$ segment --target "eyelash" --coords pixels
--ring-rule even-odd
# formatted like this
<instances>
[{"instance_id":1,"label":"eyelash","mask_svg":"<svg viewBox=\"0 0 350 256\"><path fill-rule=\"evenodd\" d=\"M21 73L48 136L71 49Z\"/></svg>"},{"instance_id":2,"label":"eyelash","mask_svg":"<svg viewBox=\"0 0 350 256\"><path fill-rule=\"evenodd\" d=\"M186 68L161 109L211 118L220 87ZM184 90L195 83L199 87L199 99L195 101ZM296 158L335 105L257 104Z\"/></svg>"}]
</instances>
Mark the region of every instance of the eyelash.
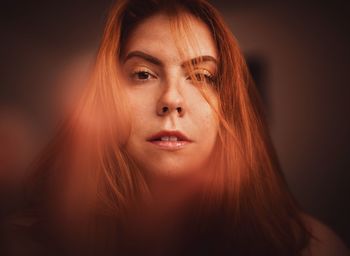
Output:
<instances>
[{"instance_id":1,"label":"eyelash","mask_svg":"<svg viewBox=\"0 0 350 256\"><path fill-rule=\"evenodd\" d=\"M190 76L189 76L185 79L190 80L192 80L192 77L195 77L197 82L203 82L203 80L207 80L205 81L209 84L215 84L216 80L216 77L208 71L206 70L198 70L201 72L196 71Z\"/></svg>"},{"instance_id":2,"label":"eyelash","mask_svg":"<svg viewBox=\"0 0 350 256\"><path fill-rule=\"evenodd\" d=\"M194 71L192 75L186 77L186 80L192 80L192 77L195 77L197 82L199 82L200 83L205 81L208 84L215 84L216 80L216 77L208 71L206 70L196 70L198 71ZM131 72L133 73L129 76L133 79L141 83L149 81L151 79L157 78L157 76L148 70L146 69L141 69L133 72ZM137 76L142 74L148 76L148 78L142 79L138 78Z\"/></svg>"},{"instance_id":3,"label":"eyelash","mask_svg":"<svg viewBox=\"0 0 350 256\"><path fill-rule=\"evenodd\" d=\"M141 70L137 70L131 73L130 77L138 82L145 82L149 80L157 77L157 76L148 70L144 69L139 69ZM142 74L145 75L149 76L147 77L149 78L141 79L137 77L137 76Z\"/></svg>"}]
</instances>

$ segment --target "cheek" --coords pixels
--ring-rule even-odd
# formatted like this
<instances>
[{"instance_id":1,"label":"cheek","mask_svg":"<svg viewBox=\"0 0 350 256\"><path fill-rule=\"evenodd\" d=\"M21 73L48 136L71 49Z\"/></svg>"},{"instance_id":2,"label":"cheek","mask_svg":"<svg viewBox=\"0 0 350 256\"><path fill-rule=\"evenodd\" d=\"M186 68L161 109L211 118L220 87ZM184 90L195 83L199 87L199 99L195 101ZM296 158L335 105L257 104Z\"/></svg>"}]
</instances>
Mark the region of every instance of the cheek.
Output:
<instances>
[{"instance_id":1,"label":"cheek","mask_svg":"<svg viewBox=\"0 0 350 256\"><path fill-rule=\"evenodd\" d=\"M214 113L210 110L208 110L208 112L204 114L198 122L201 126L198 126L198 134L197 138L200 142L200 149L198 150L201 150L202 157L206 157L210 155L214 147L217 138L218 130L218 123L216 120Z\"/></svg>"},{"instance_id":2,"label":"cheek","mask_svg":"<svg viewBox=\"0 0 350 256\"><path fill-rule=\"evenodd\" d=\"M201 124L197 126L199 130L198 131L199 138L203 140L202 146L203 154L207 156L211 155L215 145L217 139L219 127L219 122L218 118L217 113L218 106L216 98L212 96L212 97L207 100L203 99L203 103L197 105L199 106L196 111L197 113L193 115L198 117L198 120L196 120L196 124ZM207 102L210 101L210 103Z\"/></svg>"},{"instance_id":3,"label":"cheek","mask_svg":"<svg viewBox=\"0 0 350 256\"><path fill-rule=\"evenodd\" d=\"M211 142L214 136L215 138L218 131L219 124L218 119L218 118L216 114L217 104L217 100L212 96L213 97L208 97L208 102L205 98L200 98L193 102L193 108L189 110L191 111L189 116L193 117L193 120L195 125L201 134L200 135L204 136L208 136L212 139L210 139Z\"/></svg>"},{"instance_id":4,"label":"cheek","mask_svg":"<svg viewBox=\"0 0 350 256\"><path fill-rule=\"evenodd\" d=\"M150 115L153 113L154 109L154 98L152 94L139 92L129 91L127 94L128 100L128 104L130 115L131 125L131 129L134 130L138 130L143 128L141 127L145 128L150 119Z\"/></svg>"},{"instance_id":5,"label":"cheek","mask_svg":"<svg viewBox=\"0 0 350 256\"><path fill-rule=\"evenodd\" d=\"M218 118L214 109L215 105L210 105L206 100L202 98L193 103L193 108L189 110L189 115L192 120L192 134L195 136L197 144L196 151L194 155L192 155L193 161L195 160L199 163L207 160L211 155L215 145L217 137L219 126Z\"/></svg>"}]
</instances>

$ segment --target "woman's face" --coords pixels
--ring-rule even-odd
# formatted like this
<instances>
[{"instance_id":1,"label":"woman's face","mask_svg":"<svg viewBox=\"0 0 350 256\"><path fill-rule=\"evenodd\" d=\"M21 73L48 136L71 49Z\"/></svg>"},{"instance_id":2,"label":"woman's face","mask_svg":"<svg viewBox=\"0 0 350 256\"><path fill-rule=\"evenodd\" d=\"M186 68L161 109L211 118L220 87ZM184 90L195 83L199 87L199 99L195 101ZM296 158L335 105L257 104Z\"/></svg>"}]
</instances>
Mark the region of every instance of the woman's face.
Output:
<instances>
[{"instance_id":1,"label":"woman's face","mask_svg":"<svg viewBox=\"0 0 350 256\"><path fill-rule=\"evenodd\" d=\"M147 19L132 32L126 43L125 51L121 60L121 65L124 76L124 82L131 111L131 131L125 145L127 151L145 173L152 176L157 175L177 177L204 170L208 167L209 160L215 144L218 127L218 122L214 111L199 89L199 85L193 83L193 74L201 84L200 86L214 106L217 104L213 84L216 75L217 63L217 51L211 33L205 24L190 15L189 24L196 47L186 48L185 53L180 52L170 27L169 18L163 14L158 14ZM191 63L195 64L191 75L185 68L186 64ZM197 60L201 56L201 61Z\"/></svg>"}]
</instances>

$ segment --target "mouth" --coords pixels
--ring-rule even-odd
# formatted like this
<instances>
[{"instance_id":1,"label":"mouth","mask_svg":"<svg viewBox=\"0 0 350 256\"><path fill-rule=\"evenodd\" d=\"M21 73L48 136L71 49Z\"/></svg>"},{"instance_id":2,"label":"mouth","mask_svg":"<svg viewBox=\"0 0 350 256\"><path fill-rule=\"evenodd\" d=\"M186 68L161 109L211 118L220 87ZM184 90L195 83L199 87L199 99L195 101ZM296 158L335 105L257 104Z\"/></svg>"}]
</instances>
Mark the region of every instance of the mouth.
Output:
<instances>
[{"instance_id":1,"label":"mouth","mask_svg":"<svg viewBox=\"0 0 350 256\"><path fill-rule=\"evenodd\" d=\"M191 140L187 138L184 134L178 131L162 131L158 133L153 135L149 138L146 140L159 148L167 150L176 150L181 149L185 147L192 142Z\"/></svg>"}]
</instances>

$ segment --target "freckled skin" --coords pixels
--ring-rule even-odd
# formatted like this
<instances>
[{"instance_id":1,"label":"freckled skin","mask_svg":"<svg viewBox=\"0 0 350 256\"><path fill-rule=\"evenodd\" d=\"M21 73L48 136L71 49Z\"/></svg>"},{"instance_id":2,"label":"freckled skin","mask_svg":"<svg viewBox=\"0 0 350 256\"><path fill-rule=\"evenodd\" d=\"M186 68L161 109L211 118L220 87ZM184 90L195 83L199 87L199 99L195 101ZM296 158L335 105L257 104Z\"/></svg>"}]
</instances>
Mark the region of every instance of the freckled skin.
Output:
<instances>
[{"instance_id":1,"label":"freckled skin","mask_svg":"<svg viewBox=\"0 0 350 256\"><path fill-rule=\"evenodd\" d=\"M133 51L142 51L160 60L164 65L158 66L138 57L132 58L122 63L125 86L131 112L131 131L125 145L128 152L148 176L157 176L178 177L203 171L207 166L215 144L218 128L218 124L214 111L197 87L189 80L185 70L180 64L187 60L202 55L210 55L217 59L217 51L211 33L204 23L190 15L190 29L196 32L192 35L196 42L196 49L192 48L186 49L186 56L180 55L170 28L168 17L163 14L158 14L147 19L136 28L127 40L125 51L125 55ZM146 139L162 130L176 130L181 132L194 142L179 150L171 151L158 148ZM132 74L139 70L150 72L151 76L142 77ZM158 114L164 105L170 109L166 114ZM216 101L213 91L209 88L209 96L215 103ZM213 70L212 64L206 64L205 69ZM181 114L176 110L181 107ZM215 86L208 84L204 86Z\"/></svg>"}]
</instances>

